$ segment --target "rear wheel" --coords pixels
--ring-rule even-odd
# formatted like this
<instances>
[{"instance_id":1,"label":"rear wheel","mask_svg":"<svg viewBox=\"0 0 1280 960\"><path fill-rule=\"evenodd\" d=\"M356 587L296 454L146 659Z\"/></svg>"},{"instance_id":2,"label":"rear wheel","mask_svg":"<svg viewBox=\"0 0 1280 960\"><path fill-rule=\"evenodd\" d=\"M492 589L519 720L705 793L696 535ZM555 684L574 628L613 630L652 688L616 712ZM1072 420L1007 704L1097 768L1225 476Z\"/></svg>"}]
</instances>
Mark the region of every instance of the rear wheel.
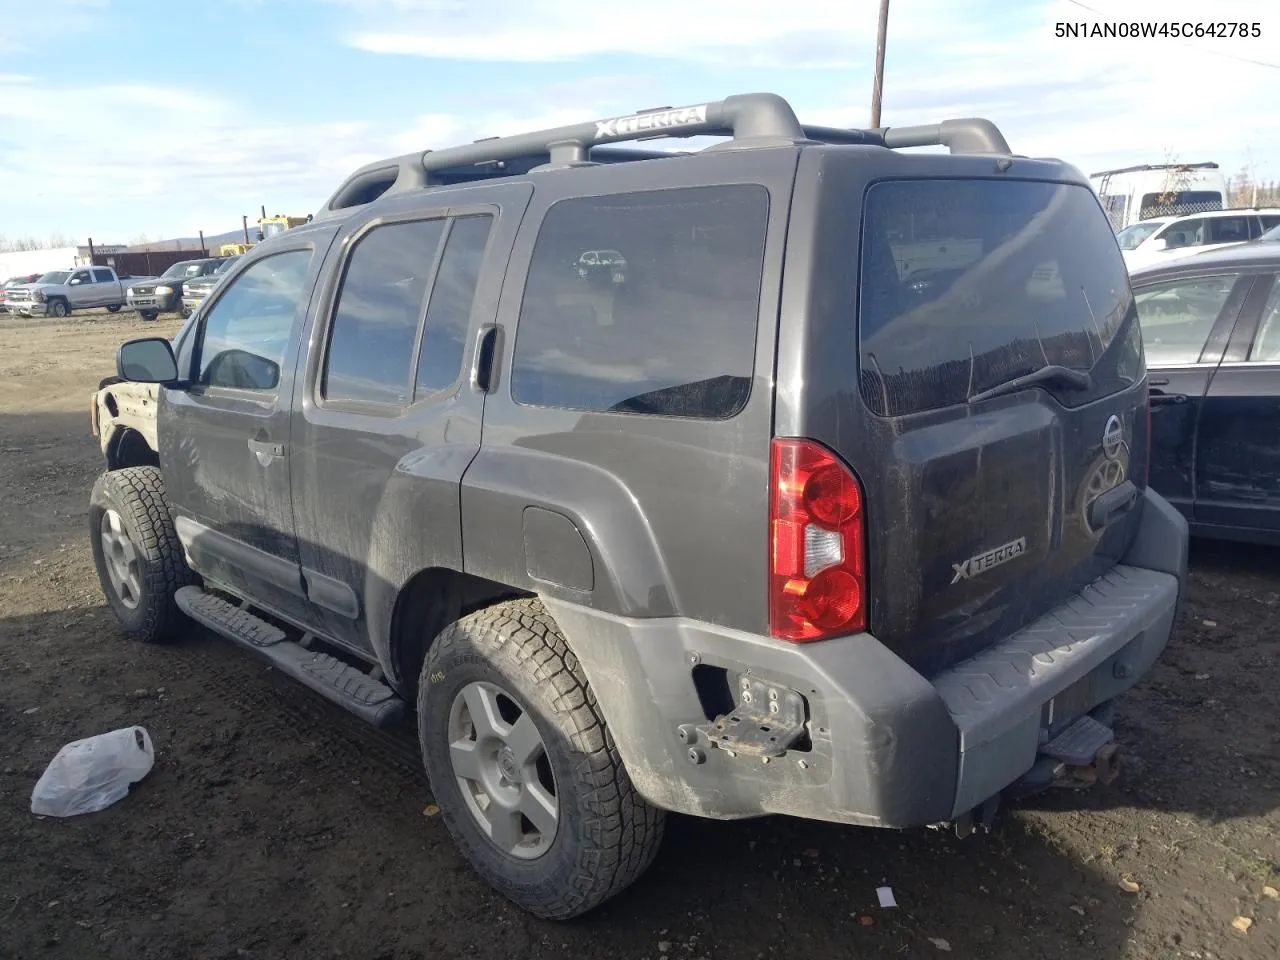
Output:
<instances>
[{"instance_id":1,"label":"rear wheel","mask_svg":"<svg viewBox=\"0 0 1280 960\"><path fill-rule=\"evenodd\" d=\"M586 912L624 890L649 867L660 845L665 815L639 797L629 779L581 667L551 617L536 599L501 603L456 621L437 636L422 670L418 701L419 735L428 776L450 835L473 867L491 886L528 912L545 919L567 919Z\"/></svg>"},{"instance_id":2,"label":"rear wheel","mask_svg":"<svg viewBox=\"0 0 1280 960\"><path fill-rule=\"evenodd\" d=\"M173 599L178 588L196 582L176 533L158 467L129 467L103 473L95 484L90 498L89 521L92 553L104 595L125 632L147 643L168 640L186 620Z\"/></svg>"},{"instance_id":3,"label":"rear wheel","mask_svg":"<svg viewBox=\"0 0 1280 960\"><path fill-rule=\"evenodd\" d=\"M115 313L119 312L121 308L121 304L115 304L109 305L106 308L109 313Z\"/></svg>"}]
</instances>

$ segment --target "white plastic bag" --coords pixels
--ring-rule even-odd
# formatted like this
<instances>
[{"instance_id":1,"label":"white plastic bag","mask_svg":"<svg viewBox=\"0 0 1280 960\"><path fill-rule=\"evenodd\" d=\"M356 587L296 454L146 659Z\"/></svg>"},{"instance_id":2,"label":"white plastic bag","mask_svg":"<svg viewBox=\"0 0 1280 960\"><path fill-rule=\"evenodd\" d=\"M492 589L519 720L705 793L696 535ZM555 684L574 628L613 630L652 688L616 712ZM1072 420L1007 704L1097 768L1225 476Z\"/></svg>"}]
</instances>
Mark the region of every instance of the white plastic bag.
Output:
<instances>
[{"instance_id":1,"label":"white plastic bag","mask_svg":"<svg viewBox=\"0 0 1280 960\"><path fill-rule=\"evenodd\" d=\"M43 816L66 817L99 811L115 803L128 793L130 785L144 778L154 765L154 750L149 734L140 726L128 727L69 743L59 750L32 790L31 813Z\"/></svg>"}]
</instances>

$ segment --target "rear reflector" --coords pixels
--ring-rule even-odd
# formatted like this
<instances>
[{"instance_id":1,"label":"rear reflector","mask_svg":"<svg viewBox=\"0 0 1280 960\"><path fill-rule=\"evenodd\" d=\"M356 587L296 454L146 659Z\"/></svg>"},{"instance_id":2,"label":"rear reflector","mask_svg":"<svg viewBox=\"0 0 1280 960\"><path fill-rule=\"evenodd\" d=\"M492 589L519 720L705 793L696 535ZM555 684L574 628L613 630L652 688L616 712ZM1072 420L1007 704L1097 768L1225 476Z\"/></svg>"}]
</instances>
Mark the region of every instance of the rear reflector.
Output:
<instances>
[{"instance_id":1,"label":"rear reflector","mask_svg":"<svg viewBox=\"0 0 1280 960\"><path fill-rule=\"evenodd\" d=\"M771 461L769 610L771 634L776 638L799 642L819 640L866 629L866 612L864 495L857 477L835 454L816 441L778 437L772 441Z\"/></svg>"}]
</instances>

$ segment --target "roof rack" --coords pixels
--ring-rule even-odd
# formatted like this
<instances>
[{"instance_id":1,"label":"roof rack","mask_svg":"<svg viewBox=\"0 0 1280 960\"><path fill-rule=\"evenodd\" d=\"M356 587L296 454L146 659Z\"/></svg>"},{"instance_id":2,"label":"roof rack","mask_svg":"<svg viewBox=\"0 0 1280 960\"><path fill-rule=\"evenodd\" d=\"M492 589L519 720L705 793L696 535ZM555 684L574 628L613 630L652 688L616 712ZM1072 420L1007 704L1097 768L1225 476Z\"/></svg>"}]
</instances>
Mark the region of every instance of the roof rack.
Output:
<instances>
[{"instance_id":1,"label":"roof rack","mask_svg":"<svg viewBox=\"0 0 1280 960\"><path fill-rule=\"evenodd\" d=\"M690 152L608 147L618 143L701 136L715 136L731 138L704 149L717 151L781 144L824 143L904 148L923 146L946 146L951 153L1012 155L1008 145L998 128L988 120L976 118L955 119L932 125L868 130L802 125L787 100L772 93L750 93L690 106L654 108L627 115L505 137L492 137L457 146L402 155L366 165L350 175L324 205L318 217L368 203L382 195L417 188L521 175L531 171L686 156Z\"/></svg>"},{"instance_id":2,"label":"roof rack","mask_svg":"<svg viewBox=\"0 0 1280 960\"><path fill-rule=\"evenodd\" d=\"M1089 178L1094 178L1134 172L1140 172L1168 170L1219 169L1219 164L1215 162L1198 162L1193 163L1142 164L1121 168L1101 171L1089 174Z\"/></svg>"}]
</instances>

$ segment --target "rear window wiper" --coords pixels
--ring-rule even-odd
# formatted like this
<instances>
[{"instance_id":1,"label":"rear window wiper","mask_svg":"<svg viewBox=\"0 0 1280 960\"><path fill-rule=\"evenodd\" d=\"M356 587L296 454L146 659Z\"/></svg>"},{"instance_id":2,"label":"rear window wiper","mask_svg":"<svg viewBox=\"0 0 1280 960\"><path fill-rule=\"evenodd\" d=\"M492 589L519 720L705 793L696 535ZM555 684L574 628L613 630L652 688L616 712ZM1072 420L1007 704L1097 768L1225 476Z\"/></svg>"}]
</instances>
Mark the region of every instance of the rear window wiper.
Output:
<instances>
[{"instance_id":1,"label":"rear window wiper","mask_svg":"<svg viewBox=\"0 0 1280 960\"><path fill-rule=\"evenodd\" d=\"M1056 383L1078 390L1089 390L1092 386L1092 379L1088 373L1059 365L1048 365L1028 374L1017 377L968 397L968 403L978 403L988 399L1015 392L1030 386L1043 384Z\"/></svg>"}]
</instances>

